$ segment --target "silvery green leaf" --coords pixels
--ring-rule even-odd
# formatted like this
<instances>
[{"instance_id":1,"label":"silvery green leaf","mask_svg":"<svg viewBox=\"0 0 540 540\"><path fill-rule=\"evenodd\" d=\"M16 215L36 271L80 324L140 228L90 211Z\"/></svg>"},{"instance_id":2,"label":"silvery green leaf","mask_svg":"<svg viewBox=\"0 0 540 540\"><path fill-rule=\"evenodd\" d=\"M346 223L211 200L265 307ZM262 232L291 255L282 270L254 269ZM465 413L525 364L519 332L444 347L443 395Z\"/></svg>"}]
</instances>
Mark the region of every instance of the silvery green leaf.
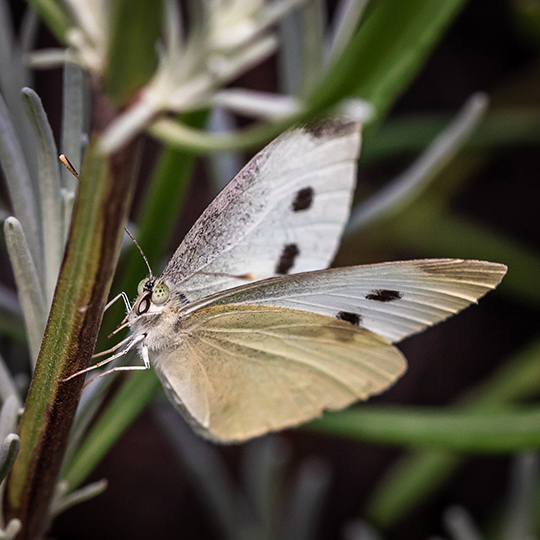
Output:
<instances>
[{"instance_id":1,"label":"silvery green leaf","mask_svg":"<svg viewBox=\"0 0 540 540\"><path fill-rule=\"evenodd\" d=\"M178 2L174 0L166 0L164 4L165 14L164 21L164 26L165 48L168 50L180 50L184 41L182 22L182 13Z\"/></svg>"},{"instance_id":2,"label":"silvery green leaf","mask_svg":"<svg viewBox=\"0 0 540 540\"><path fill-rule=\"evenodd\" d=\"M24 54L25 65L33 69L43 69L43 70L61 67L68 63L78 64L78 58L76 57L71 49L66 49L46 48Z\"/></svg>"},{"instance_id":3,"label":"silvery green leaf","mask_svg":"<svg viewBox=\"0 0 540 540\"><path fill-rule=\"evenodd\" d=\"M45 298L48 306L52 300L64 252L64 218L63 220L60 174L58 160L58 153L51 128L39 97L33 90L26 88L22 91L25 104L36 133L39 147L38 160L42 208L45 273Z\"/></svg>"},{"instance_id":4,"label":"silvery green leaf","mask_svg":"<svg viewBox=\"0 0 540 540\"><path fill-rule=\"evenodd\" d=\"M75 193L63 188L62 187L61 191L64 213L63 211L64 221L64 232L65 236L64 241L66 243L69 232L71 221L72 212L75 199Z\"/></svg>"},{"instance_id":5,"label":"silvery green leaf","mask_svg":"<svg viewBox=\"0 0 540 540\"><path fill-rule=\"evenodd\" d=\"M535 519L535 503L540 469L539 456L535 451L516 455L513 459L506 514L504 521L502 538L506 540L524 540L533 538L533 526Z\"/></svg>"},{"instance_id":6,"label":"silvery green leaf","mask_svg":"<svg viewBox=\"0 0 540 540\"><path fill-rule=\"evenodd\" d=\"M449 536L454 540L482 540L482 537L477 528L469 512L462 506L455 505L449 508L444 512L443 519L444 524Z\"/></svg>"},{"instance_id":7,"label":"silvery green leaf","mask_svg":"<svg viewBox=\"0 0 540 540\"><path fill-rule=\"evenodd\" d=\"M235 509L239 502L234 495L233 483L218 453L210 444L198 437L174 410L170 407L153 407L156 418L175 449L193 483L199 490L201 496L209 507L214 513L218 523L225 536L230 540L236 539L236 529L235 514L245 505L240 505ZM247 510L244 506L243 511L247 515Z\"/></svg>"},{"instance_id":8,"label":"silvery green leaf","mask_svg":"<svg viewBox=\"0 0 540 540\"><path fill-rule=\"evenodd\" d=\"M266 119L280 119L298 113L301 107L299 100L295 97L256 91L247 89L226 89L216 93L212 98L213 105L226 108L234 112L247 116Z\"/></svg>"},{"instance_id":9,"label":"silvery green leaf","mask_svg":"<svg viewBox=\"0 0 540 540\"><path fill-rule=\"evenodd\" d=\"M268 532L271 528L271 523L275 516L280 493L284 479L284 469L289 460L289 450L285 443L278 436L270 435L249 442L246 446L242 462L242 477L248 499L256 517L253 521L258 521L260 526Z\"/></svg>"},{"instance_id":10,"label":"silvery green leaf","mask_svg":"<svg viewBox=\"0 0 540 540\"><path fill-rule=\"evenodd\" d=\"M327 67L340 56L343 51L354 35L358 27L359 23L368 4L369 0L340 0L337 6L331 35L325 48L325 65Z\"/></svg>"},{"instance_id":11,"label":"silvery green leaf","mask_svg":"<svg viewBox=\"0 0 540 540\"><path fill-rule=\"evenodd\" d=\"M21 408L22 406L16 384L10 372L5 363L3 358L0 355L0 400L6 402L12 395L16 400L16 405L17 409Z\"/></svg>"},{"instance_id":12,"label":"silvery green leaf","mask_svg":"<svg viewBox=\"0 0 540 540\"><path fill-rule=\"evenodd\" d=\"M9 111L14 130L17 134L24 153L27 167L30 171L32 178L37 170L35 151L35 143L30 125L24 111L24 107L20 98L20 90L29 80L31 76L22 59L22 49L15 39L15 34L12 27L12 19L7 0L1 0L0 5L0 91ZM34 187L37 193L37 182Z\"/></svg>"},{"instance_id":13,"label":"silvery green leaf","mask_svg":"<svg viewBox=\"0 0 540 540\"><path fill-rule=\"evenodd\" d=\"M349 232L390 214L409 204L418 197L440 170L459 150L482 118L488 106L488 99L483 93L477 93L470 97L456 117L451 123L413 164L387 186L381 189L372 197L356 206L352 213L348 228Z\"/></svg>"},{"instance_id":14,"label":"silvery green leaf","mask_svg":"<svg viewBox=\"0 0 540 540\"><path fill-rule=\"evenodd\" d=\"M294 9L306 3L309 0L274 0L276 1L266 3L255 17L258 26L257 31L260 33L279 21Z\"/></svg>"},{"instance_id":15,"label":"silvery green leaf","mask_svg":"<svg viewBox=\"0 0 540 540\"><path fill-rule=\"evenodd\" d=\"M22 522L16 518L12 518L8 523L4 530L0 532L0 540L12 540L16 538L22 527Z\"/></svg>"},{"instance_id":16,"label":"silvery green leaf","mask_svg":"<svg viewBox=\"0 0 540 540\"><path fill-rule=\"evenodd\" d=\"M63 81L64 85L63 98L62 139L62 151L68 158L74 167L76 171L80 171L81 165L81 150L84 115L84 110L83 73L80 67L68 63L64 65L63 76ZM74 194L77 190L78 186L78 181L67 169L63 168L62 173L63 186L67 189L68 193Z\"/></svg>"},{"instance_id":17,"label":"silvery green leaf","mask_svg":"<svg viewBox=\"0 0 540 540\"><path fill-rule=\"evenodd\" d=\"M20 411L20 399L15 395L10 395L4 402L0 410L0 440L4 440L9 434L12 434L17 431L18 418Z\"/></svg>"},{"instance_id":18,"label":"silvery green leaf","mask_svg":"<svg viewBox=\"0 0 540 540\"><path fill-rule=\"evenodd\" d=\"M20 37L21 47L23 54L34 48L39 27L39 19L34 9L28 4L21 23ZM28 81L25 85L30 83Z\"/></svg>"},{"instance_id":19,"label":"silvery green leaf","mask_svg":"<svg viewBox=\"0 0 540 540\"><path fill-rule=\"evenodd\" d=\"M212 154L208 157L210 165L211 174L214 186L214 190L216 194L239 172L243 165L239 152L231 151L217 152ZM211 112L209 122L209 131L212 133L232 132L236 130L236 124L233 115L226 109L219 107L214 107Z\"/></svg>"},{"instance_id":20,"label":"silvery green leaf","mask_svg":"<svg viewBox=\"0 0 540 540\"><path fill-rule=\"evenodd\" d=\"M308 0L300 10L302 21L301 27L302 31L302 72L301 95L307 94L315 85L322 75L323 53L323 37L326 17L325 11L326 7L321 0Z\"/></svg>"},{"instance_id":21,"label":"silvery green leaf","mask_svg":"<svg viewBox=\"0 0 540 540\"><path fill-rule=\"evenodd\" d=\"M285 507L285 515L283 532L280 537L284 540L309 540L315 536L320 517L323 504L328 492L331 476L330 466L320 458L305 459L300 465L299 471L288 503Z\"/></svg>"},{"instance_id":22,"label":"silvery green leaf","mask_svg":"<svg viewBox=\"0 0 540 540\"><path fill-rule=\"evenodd\" d=\"M224 55L214 54L208 61L208 66L210 71L219 81L223 82L235 78L266 59L277 49L278 42L276 37L270 35L261 38L245 47L236 51L234 55Z\"/></svg>"},{"instance_id":23,"label":"silvery green leaf","mask_svg":"<svg viewBox=\"0 0 540 540\"><path fill-rule=\"evenodd\" d=\"M0 94L0 161L6 180L13 209L17 218L21 223L30 240L29 247L36 268L41 269L43 265L40 224L39 226L40 213L33 188L29 170L26 165L26 160L8 113L8 108Z\"/></svg>"},{"instance_id":24,"label":"silvery green leaf","mask_svg":"<svg viewBox=\"0 0 540 540\"><path fill-rule=\"evenodd\" d=\"M297 11L292 11L280 21L279 27L280 47L277 55L279 78L278 83L280 91L285 94L292 95L299 95L301 90L301 78L297 75L302 72L301 34L300 29L301 17Z\"/></svg>"},{"instance_id":25,"label":"silvery green leaf","mask_svg":"<svg viewBox=\"0 0 540 540\"><path fill-rule=\"evenodd\" d=\"M12 265L28 336L31 355L34 364L37 359L45 326L48 310L46 306L43 292L39 278L27 244L25 234L19 221L15 217L10 217L4 223L4 230L8 252Z\"/></svg>"},{"instance_id":26,"label":"silvery green leaf","mask_svg":"<svg viewBox=\"0 0 540 540\"><path fill-rule=\"evenodd\" d=\"M11 433L5 437L2 443L0 443L0 482L3 481L11 469L16 458L20 447L20 440L18 435Z\"/></svg>"},{"instance_id":27,"label":"silvery green leaf","mask_svg":"<svg viewBox=\"0 0 540 540\"><path fill-rule=\"evenodd\" d=\"M15 38L11 21L12 19L7 0L1 0L0 3L0 67L9 69L9 64L11 63L11 59L13 55L13 46Z\"/></svg>"},{"instance_id":28,"label":"silvery green leaf","mask_svg":"<svg viewBox=\"0 0 540 540\"><path fill-rule=\"evenodd\" d=\"M89 500L101 494L107 489L108 482L105 478L87 485L67 495L61 497L55 498L51 507L51 516L54 517L69 508L75 505Z\"/></svg>"}]
</instances>

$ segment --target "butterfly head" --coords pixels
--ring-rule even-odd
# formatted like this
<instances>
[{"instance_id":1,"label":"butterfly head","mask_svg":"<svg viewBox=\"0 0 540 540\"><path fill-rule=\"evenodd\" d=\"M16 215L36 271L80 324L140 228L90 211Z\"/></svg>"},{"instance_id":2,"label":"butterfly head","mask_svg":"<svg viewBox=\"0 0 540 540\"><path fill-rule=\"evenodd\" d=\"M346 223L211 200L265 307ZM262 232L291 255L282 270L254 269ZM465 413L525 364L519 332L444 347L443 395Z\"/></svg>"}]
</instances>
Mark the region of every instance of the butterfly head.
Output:
<instances>
[{"instance_id":1,"label":"butterfly head","mask_svg":"<svg viewBox=\"0 0 540 540\"><path fill-rule=\"evenodd\" d=\"M160 313L170 297L170 289L164 282L151 276L142 280L139 284L137 289L138 295L137 299L134 304L132 312L135 317L139 317L145 314L156 314Z\"/></svg>"}]
</instances>

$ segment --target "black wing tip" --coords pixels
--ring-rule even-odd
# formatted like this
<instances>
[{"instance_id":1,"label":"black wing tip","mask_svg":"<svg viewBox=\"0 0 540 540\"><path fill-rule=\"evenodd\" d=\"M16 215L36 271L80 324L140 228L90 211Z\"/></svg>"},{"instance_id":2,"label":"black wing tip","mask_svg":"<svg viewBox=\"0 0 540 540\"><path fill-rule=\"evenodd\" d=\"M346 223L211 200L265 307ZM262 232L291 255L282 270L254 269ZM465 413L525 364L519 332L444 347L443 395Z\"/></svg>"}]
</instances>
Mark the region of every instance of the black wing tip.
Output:
<instances>
[{"instance_id":1,"label":"black wing tip","mask_svg":"<svg viewBox=\"0 0 540 540\"><path fill-rule=\"evenodd\" d=\"M360 123L352 119L340 116L332 116L330 117L318 117L311 120L300 126L298 126L315 139L332 138L350 135L360 130L359 129Z\"/></svg>"}]
</instances>

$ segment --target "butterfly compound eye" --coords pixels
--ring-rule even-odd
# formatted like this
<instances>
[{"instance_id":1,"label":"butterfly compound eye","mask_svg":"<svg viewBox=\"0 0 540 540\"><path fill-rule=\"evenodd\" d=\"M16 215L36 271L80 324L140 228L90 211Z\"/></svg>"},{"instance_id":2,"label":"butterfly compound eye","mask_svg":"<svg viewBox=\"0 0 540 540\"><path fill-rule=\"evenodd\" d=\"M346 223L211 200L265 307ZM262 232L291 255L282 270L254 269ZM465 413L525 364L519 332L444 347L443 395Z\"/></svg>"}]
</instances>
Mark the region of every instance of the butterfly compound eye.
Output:
<instances>
[{"instance_id":1,"label":"butterfly compound eye","mask_svg":"<svg viewBox=\"0 0 540 540\"><path fill-rule=\"evenodd\" d=\"M143 278L139 283L137 287L137 294L140 295L144 290L145 285L147 281L147 278Z\"/></svg>"},{"instance_id":2,"label":"butterfly compound eye","mask_svg":"<svg viewBox=\"0 0 540 540\"><path fill-rule=\"evenodd\" d=\"M170 292L168 286L162 283L157 283L154 287L152 293L151 299L154 304L159 305L164 303L168 300L170 296Z\"/></svg>"}]
</instances>

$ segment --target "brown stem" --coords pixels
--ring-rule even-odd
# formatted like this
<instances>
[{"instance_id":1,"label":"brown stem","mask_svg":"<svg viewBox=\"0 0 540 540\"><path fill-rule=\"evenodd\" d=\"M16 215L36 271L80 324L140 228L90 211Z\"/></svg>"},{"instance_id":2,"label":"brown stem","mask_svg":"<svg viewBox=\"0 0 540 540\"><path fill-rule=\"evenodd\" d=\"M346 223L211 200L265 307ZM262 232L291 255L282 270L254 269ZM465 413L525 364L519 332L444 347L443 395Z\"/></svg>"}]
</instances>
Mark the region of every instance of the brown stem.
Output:
<instances>
[{"instance_id":1,"label":"brown stem","mask_svg":"<svg viewBox=\"0 0 540 540\"><path fill-rule=\"evenodd\" d=\"M49 506L83 385L83 377L77 377L65 383L59 381L88 366L94 348L117 260L122 233L131 203L135 174L138 169L139 142L134 142L114 155L105 157L99 154L96 148L97 136L93 136L85 157L66 250L39 356L20 426L21 450L9 477L5 502L6 519L16 517L22 521L23 527L17 539L38 539L43 537L47 524ZM93 133L99 133L117 113L100 93L94 108Z\"/></svg>"}]
</instances>

